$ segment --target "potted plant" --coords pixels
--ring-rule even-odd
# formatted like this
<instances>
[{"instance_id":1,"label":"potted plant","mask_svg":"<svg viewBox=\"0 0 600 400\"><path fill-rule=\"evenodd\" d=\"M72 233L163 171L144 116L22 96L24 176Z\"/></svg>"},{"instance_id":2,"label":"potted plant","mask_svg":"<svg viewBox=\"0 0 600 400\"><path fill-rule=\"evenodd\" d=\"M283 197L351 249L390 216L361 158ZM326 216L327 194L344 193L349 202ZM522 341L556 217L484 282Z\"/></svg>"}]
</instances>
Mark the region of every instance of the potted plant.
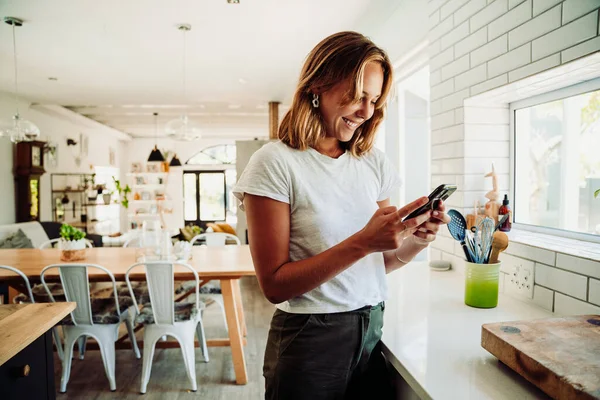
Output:
<instances>
[{"instance_id":1,"label":"potted plant","mask_svg":"<svg viewBox=\"0 0 600 400\"><path fill-rule=\"evenodd\" d=\"M59 243L59 247L61 250L61 260L66 261L73 261L85 259L86 241L85 239L86 233L68 224L63 224L61 227L59 232L61 239Z\"/></svg>"},{"instance_id":2,"label":"potted plant","mask_svg":"<svg viewBox=\"0 0 600 400\"><path fill-rule=\"evenodd\" d=\"M111 191L104 191L102 194L103 202L106 204L110 204L113 192Z\"/></svg>"}]
</instances>

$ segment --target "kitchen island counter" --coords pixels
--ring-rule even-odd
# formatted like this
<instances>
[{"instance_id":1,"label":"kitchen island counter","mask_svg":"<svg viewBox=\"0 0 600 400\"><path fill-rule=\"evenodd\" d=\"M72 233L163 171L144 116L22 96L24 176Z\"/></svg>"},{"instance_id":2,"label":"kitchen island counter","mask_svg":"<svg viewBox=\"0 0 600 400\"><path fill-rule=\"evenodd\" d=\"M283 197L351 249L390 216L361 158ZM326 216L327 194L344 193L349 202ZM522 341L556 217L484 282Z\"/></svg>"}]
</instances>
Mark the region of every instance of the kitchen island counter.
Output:
<instances>
[{"instance_id":1,"label":"kitchen island counter","mask_svg":"<svg viewBox=\"0 0 600 400\"><path fill-rule=\"evenodd\" d=\"M458 271L431 271L426 262L414 262L388 275L389 297L386 303L383 338L384 352L388 360L402 378L402 389L404 397L417 396L423 399L530 399L548 398L543 392L506 366L481 347L481 325L487 323L552 317L551 312L507 295L500 294L498 306L492 309L478 309L464 305L464 276Z\"/></svg>"}]
</instances>

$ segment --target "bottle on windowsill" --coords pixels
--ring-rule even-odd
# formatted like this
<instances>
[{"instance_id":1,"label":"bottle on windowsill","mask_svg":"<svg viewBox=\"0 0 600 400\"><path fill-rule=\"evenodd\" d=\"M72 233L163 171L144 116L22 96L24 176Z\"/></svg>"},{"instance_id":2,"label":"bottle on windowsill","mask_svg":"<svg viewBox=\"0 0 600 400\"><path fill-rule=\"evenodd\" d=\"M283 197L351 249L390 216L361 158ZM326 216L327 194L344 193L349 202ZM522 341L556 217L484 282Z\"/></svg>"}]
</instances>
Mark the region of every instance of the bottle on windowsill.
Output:
<instances>
[{"instance_id":1,"label":"bottle on windowsill","mask_svg":"<svg viewBox=\"0 0 600 400\"><path fill-rule=\"evenodd\" d=\"M508 196L505 194L502 204L498 211L499 217L500 220L504 214L511 214L511 209L510 211ZM509 232L511 229L511 215L509 215L509 217L500 225L499 230L505 232Z\"/></svg>"}]
</instances>

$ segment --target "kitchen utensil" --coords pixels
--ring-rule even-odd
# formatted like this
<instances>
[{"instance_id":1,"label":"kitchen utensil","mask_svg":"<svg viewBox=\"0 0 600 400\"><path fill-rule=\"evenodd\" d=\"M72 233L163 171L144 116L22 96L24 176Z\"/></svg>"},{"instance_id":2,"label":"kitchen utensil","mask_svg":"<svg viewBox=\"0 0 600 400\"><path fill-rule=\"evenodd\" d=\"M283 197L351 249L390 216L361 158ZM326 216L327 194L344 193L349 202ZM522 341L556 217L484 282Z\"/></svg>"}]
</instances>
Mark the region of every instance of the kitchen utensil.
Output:
<instances>
[{"instance_id":1,"label":"kitchen utensil","mask_svg":"<svg viewBox=\"0 0 600 400\"><path fill-rule=\"evenodd\" d=\"M488 217L481 220L478 226L481 237L481 252L478 256L481 263L487 263L488 257L491 250L491 245L493 238L492 236L495 230L494 220Z\"/></svg>"},{"instance_id":2,"label":"kitchen utensil","mask_svg":"<svg viewBox=\"0 0 600 400\"><path fill-rule=\"evenodd\" d=\"M478 228L478 225L474 225L476 226L472 227L473 235L474 249L475 249L474 253L474 257L473 261L476 263L481 263L481 261L479 258L480 251L481 247L480 238L480 232Z\"/></svg>"},{"instance_id":3,"label":"kitchen utensil","mask_svg":"<svg viewBox=\"0 0 600 400\"><path fill-rule=\"evenodd\" d=\"M502 216L496 225L494 229L494 232L496 232L499 228L506 220L509 216L509 214L504 214L506 215ZM490 247L488 250L487 254L486 252L485 262L484 260L485 263L489 262L489 259L491 255L492 248ZM493 236L492 239L493 241Z\"/></svg>"},{"instance_id":4,"label":"kitchen utensil","mask_svg":"<svg viewBox=\"0 0 600 400\"><path fill-rule=\"evenodd\" d=\"M494 232L498 230L499 228L508 218L510 214L504 214L500 219L496 225L494 231Z\"/></svg>"},{"instance_id":5,"label":"kitchen utensil","mask_svg":"<svg viewBox=\"0 0 600 400\"><path fill-rule=\"evenodd\" d=\"M591 399L599 397L600 389L600 315L577 315L521 321L491 323L482 325L481 345L502 362L553 398L568 399Z\"/></svg>"},{"instance_id":6,"label":"kitchen utensil","mask_svg":"<svg viewBox=\"0 0 600 400\"><path fill-rule=\"evenodd\" d=\"M471 255L475 255L475 247L473 238L472 233L469 229L466 229L465 232L465 241L469 249ZM474 257L472 256L472 260Z\"/></svg>"},{"instance_id":7,"label":"kitchen utensil","mask_svg":"<svg viewBox=\"0 0 600 400\"><path fill-rule=\"evenodd\" d=\"M464 218L461 213L456 210L452 209L447 212L451 219L447 226L452 236L455 240L459 241L464 250L465 256L467 261L472 262L473 260L465 242L465 236L466 222Z\"/></svg>"},{"instance_id":8,"label":"kitchen utensil","mask_svg":"<svg viewBox=\"0 0 600 400\"><path fill-rule=\"evenodd\" d=\"M497 231L493 235L493 239L491 247L491 254L488 261L490 265L491 264L498 263L499 261L498 257L500 252L505 250L508 246L509 242L508 237L505 233Z\"/></svg>"}]
</instances>

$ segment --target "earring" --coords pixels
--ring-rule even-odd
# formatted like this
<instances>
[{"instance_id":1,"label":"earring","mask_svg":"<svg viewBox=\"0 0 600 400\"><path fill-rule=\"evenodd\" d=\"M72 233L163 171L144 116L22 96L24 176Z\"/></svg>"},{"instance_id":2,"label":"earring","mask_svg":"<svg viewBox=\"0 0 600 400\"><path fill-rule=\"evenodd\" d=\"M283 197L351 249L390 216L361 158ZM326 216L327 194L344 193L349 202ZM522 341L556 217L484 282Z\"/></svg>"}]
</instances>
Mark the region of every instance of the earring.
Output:
<instances>
[{"instance_id":1,"label":"earring","mask_svg":"<svg viewBox=\"0 0 600 400\"><path fill-rule=\"evenodd\" d=\"M319 95L317 94L313 94L312 106L315 108L318 108L319 106Z\"/></svg>"}]
</instances>

